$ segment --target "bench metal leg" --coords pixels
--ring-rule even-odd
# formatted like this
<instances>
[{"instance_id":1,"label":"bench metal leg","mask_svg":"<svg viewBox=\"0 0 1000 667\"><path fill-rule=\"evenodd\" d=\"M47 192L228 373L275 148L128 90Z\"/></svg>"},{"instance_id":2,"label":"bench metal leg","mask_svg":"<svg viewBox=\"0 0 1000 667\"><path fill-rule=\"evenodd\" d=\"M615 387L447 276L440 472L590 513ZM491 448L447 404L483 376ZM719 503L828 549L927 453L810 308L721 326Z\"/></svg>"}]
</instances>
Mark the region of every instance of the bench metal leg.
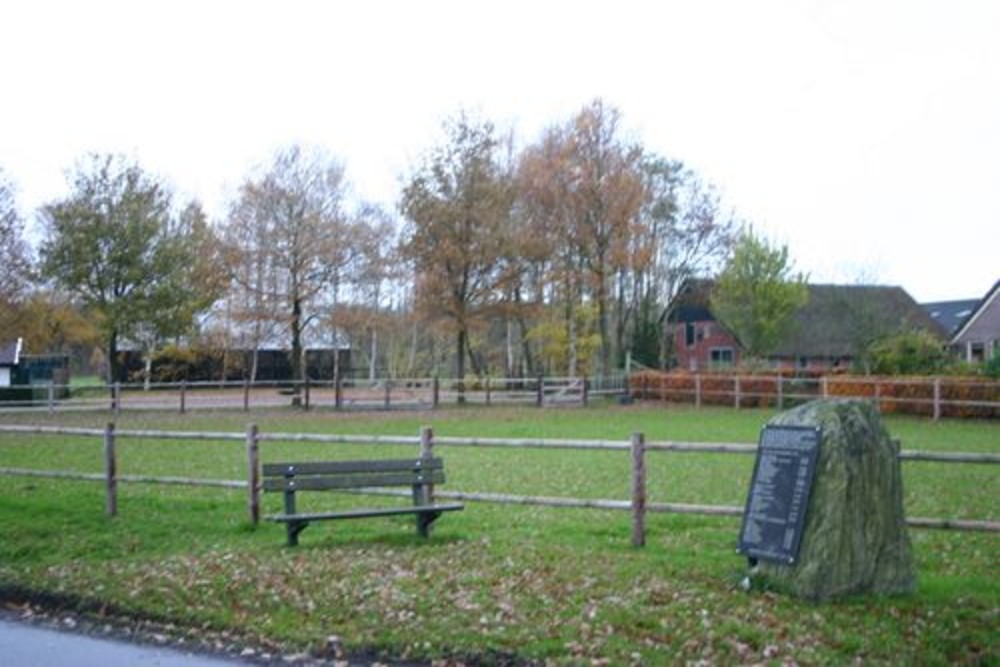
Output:
<instances>
[{"instance_id":1,"label":"bench metal leg","mask_svg":"<svg viewBox=\"0 0 1000 667\"><path fill-rule=\"evenodd\" d=\"M286 524L287 534L287 544L290 548L298 545L298 534L307 527L309 522L303 521L291 521Z\"/></svg>"},{"instance_id":2,"label":"bench metal leg","mask_svg":"<svg viewBox=\"0 0 1000 667\"><path fill-rule=\"evenodd\" d=\"M429 537L430 529L431 524L442 514L439 512L430 512L426 513L420 513L416 515L416 521L417 533L419 537L425 538Z\"/></svg>"}]
</instances>

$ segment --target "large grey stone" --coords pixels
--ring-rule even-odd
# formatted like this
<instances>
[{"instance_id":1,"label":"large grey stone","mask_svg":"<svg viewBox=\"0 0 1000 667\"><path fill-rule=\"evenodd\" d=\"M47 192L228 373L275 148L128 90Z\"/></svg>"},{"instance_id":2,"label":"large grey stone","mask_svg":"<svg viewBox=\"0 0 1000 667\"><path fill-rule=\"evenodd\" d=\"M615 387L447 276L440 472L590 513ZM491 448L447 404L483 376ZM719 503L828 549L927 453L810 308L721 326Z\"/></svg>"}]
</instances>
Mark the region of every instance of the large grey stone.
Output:
<instances>
[{"instance_id":1,"label":"large grey stone","mask_svg":"<svg viewBox=\"0 0 1000 667\"><path fill-rule=\"evenodd\" d=\"M905 594L913 591L916 584L915 567L903 509L902 481L897 444L891 440L873 402L857 400L823 400L809 403L775 416L768 424L821 427L821 445L798 558L793 566L762 561L758 569L760 574L798 597L821 601L857 594Z\"/></svg>"}]
</instances>

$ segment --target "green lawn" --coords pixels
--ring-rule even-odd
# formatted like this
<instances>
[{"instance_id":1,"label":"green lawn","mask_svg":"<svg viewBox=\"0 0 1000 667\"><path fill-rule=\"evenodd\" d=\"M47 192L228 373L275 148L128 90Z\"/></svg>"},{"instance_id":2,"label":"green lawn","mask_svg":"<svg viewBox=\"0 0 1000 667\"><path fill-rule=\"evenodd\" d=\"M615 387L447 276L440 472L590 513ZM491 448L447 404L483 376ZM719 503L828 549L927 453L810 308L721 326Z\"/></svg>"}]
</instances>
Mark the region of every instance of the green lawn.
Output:
<instances>
[{"instance_id":1,"label":"green lawn","mask_svg":"<svg viewBox=\"0 0 1000 667\"><path fill-rule=\"evenodd\" d=\"M320 648L329 635L339 635L350 651L377 650L414 659L470 655L496 663L506 657L563 663L660 664L705 660L710 663L841 663L854 660L900 664L990 663L999 659L996 632L1000 593L996 575L1000 546L997 535L912 531L921 582L916 596L893 599L861 599L819 606L764 592L742 593L736 586L744 564L735 551L737 519L650 514L646 549L630 548L629 516L624 512L468 504L464 512L444 515L427 543L415 538L411 517L317 524L303 532L299 549L285 549L280 526L249 527L244 492L123 484L117 520L104 518L102 489L95 483L0 477L0 580L8 587L61 593L82 604L162 619L186 626L228 628L265 644L279 642L294 650ZM262 431L417 434L421 425L433 425L436 435L625 439L639 430L650 440L753 442L770 411L634 406L560 410L506 409L347 415L276 411L252 416ZM441 447L450 479L443 489L500 493L626 499L629 487L629 453ZM647 462L650 501L742 505L752 464L750 456L649 452ZM1000 514L996 466L904 463L907 514L996 520ZM242 443L122 440L118 443L121 473L241 479L246 473ZM0 466L101 471L101 446L98 440L0 435ZM1000 452L1000 423L887 419L888 429L910 449ZM262 460L411 456L414 447L261 443ZM249 417L235 413L122 414L117 427L243 431ZM37 423L102 426L107 414L32 416ZM313 494L303 508L387 502L393 499L327 498ZM265 511L277 511L281 498L266 496ZM0 417L1 423L25 423L23 415Z\"/></svg>"}]
</instances>

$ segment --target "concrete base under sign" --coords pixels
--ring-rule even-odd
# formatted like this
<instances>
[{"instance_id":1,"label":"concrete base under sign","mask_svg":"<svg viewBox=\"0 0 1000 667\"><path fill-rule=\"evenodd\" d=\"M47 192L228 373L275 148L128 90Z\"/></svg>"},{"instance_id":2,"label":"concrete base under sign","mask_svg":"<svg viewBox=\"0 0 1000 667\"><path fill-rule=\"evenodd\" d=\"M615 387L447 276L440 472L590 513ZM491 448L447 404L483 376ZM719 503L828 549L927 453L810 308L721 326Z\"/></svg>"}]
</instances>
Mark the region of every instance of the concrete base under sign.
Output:
<instances>
[{"instance_id":1,"label":"concrete base under sign","mask_svg":"<svg viewBox=\"0 0 1000 667\"><path fill-rule=\"evenodd\" d=\"M757 569L758 574L799 597L822 601L858 594L903 594L912 592L916 585L915 566L903 510L902 480L897 445L891 441L874 403L857 400L825 400L812 402L775 416L769 425L821 427L821 442L818 462L798 557L794 566L761 561Z\"/></svg>"}]
</instances>

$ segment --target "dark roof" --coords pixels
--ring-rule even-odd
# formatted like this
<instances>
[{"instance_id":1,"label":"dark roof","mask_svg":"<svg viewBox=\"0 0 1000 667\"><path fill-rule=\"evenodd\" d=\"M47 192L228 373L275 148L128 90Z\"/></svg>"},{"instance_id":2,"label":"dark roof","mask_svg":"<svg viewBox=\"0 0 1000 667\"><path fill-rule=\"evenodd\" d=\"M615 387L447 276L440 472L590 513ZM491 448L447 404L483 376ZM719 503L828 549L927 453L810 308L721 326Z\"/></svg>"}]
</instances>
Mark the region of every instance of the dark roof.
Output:
<instances>
[{"instance_id":1,"label":"dark roof","mask_svg":"<svg viewBox=\"0 0 1000 667\"><path fill-rule=\"evenodd\" d=\"M795 315L795 322L790 331L771 355L785 357L852 357L856 350L883 336L914 329L924 329L941 339L943 344L948 333L920 307L903 288L895 286L846 285L808 285L809 295L807 303Z\"/></svg>"},{"instance_id":2,"label":"dark roof","mask_svg":"<svg viewBox=\"0 0 1000 667\"><path fill-rule=\"evenodd\" d=\"M663 319L670 323L685 322L692 322L714 320L709 308L711 292L714 286L714 280L697 278L685 280L663 314Z\"/></svg>"},{"instance_id":3,"label":"dark roof","mask_svg":"<svg viewBox=\"0 0 1000 667\"><path fill-rule=\"evenodd\" d=\"M22 342L19 338L10 342L0 344L0 366L13 366L18 365Z\"/></svg>"},{"instance_id":4,"label":"dark roof","mask_svg":"<svg viewBox=\"0 0 1000 667\"><path fill-rule=\"evenodd\" d=\"M808 301L794 316L795 320L789 332L770 356L785 357L852 357L856 350L883 336L917 328L927 330L945 342L948 332L914 301L904 288L893 286L851 285L808 285ZM667 311L668 321L677 322L715 320L708 308L714 281L699 279L685 282Z\"/></svg>"},{"instance_id":5,"label":"dark roof","mask_svg":"<svg viewBox=\"0 0 1000 667\"><path fill-rule=\"evenodd\" d=\"M921 305L930 316L936 321L950 334L954 334L979 305L981 299L966 299L961 300L925 303Z\"/></svg>"}]
</instances>

